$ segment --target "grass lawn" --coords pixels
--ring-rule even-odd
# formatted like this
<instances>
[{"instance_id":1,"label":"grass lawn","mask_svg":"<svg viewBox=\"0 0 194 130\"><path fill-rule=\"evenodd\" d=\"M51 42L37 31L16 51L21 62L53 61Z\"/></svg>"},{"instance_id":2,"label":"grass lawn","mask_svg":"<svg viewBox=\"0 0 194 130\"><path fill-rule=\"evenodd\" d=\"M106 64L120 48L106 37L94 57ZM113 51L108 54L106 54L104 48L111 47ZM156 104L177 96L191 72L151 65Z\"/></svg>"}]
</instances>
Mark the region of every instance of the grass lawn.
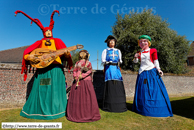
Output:
<instances>
[{"instance_id":1,"label":"grass lawn","mask_svg":"<svg viewBox=\"0 0 194 130\"><path fill-rule=\"evenodd\" d=\"M101 120L95 122L85 123L77 123L68 121L65 117L53 120L41 120L29 119L19 116L21 109L16 109L6 110L0 111L0 122L62 122L62 129L71 130L132 130L174 130L172 129L179 130L190 130L194 129L194 97L177 97L175 98L171 98L171 102L174 115L173 117L163 118L146 117L132 112L132 101L128 101L127 103L128 111L123 113L115 113L105 112L100 109L101 119Z\"/></svg>"}]
</instances>

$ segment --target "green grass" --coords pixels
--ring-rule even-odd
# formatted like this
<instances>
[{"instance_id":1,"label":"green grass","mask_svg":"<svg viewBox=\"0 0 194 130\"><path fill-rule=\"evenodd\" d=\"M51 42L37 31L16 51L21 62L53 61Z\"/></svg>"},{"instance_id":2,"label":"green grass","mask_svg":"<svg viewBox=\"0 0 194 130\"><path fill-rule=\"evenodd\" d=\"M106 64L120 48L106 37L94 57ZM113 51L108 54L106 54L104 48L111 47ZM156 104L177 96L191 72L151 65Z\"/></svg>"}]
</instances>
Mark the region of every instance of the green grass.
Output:
<instances>
[{"instance_id":1,"label":"green grass","mask_svg":"<svg viewBox=\"0 0 194 130\"><path fill-rule=\"evenodd\" d=\"M115 113L105 112L100 109L101 119L101 120L95 122L85 123L77 123L68 121L65 117L53 120L39 120L29 119L19 116L21 109L17 109L7 110L0 111L0 122L62 122L62 129L71 130L132 130L174 130L190 130L194 129L194 97L177 97L175 98L171 98L171 102L174 115L173 117L163 118L146 117L132 112L132 101L128 101L127 103L128 111L123 113Z\"/></svg>"}]
</instances>

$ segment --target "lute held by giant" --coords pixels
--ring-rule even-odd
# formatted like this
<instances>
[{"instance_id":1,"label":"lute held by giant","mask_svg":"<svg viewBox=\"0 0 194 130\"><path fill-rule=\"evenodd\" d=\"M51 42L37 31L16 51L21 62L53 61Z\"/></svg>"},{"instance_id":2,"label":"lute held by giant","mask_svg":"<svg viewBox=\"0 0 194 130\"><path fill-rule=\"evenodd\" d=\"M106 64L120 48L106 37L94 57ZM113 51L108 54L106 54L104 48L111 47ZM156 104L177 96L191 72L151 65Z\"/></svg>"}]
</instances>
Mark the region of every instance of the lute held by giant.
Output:
<instances>
[{"instance_id":1,"label":"lute held by giant","mask_svg":"<svg viewBox=\"0 0 194 130\"><path fill-rule=\"evenodd\" d=\"M63 55L65 52L70 51L68 52L78 49L82 49L83 47L84 46L79 44L77 45L66 48L58 50L54 50L45 48L38 48L34 50L30 53L30 55L34 55L34 59L29 61L31 62L30 63L32 67L39 68L44 68L50 65L57 57Z\"/></svg>"}]
</instances>

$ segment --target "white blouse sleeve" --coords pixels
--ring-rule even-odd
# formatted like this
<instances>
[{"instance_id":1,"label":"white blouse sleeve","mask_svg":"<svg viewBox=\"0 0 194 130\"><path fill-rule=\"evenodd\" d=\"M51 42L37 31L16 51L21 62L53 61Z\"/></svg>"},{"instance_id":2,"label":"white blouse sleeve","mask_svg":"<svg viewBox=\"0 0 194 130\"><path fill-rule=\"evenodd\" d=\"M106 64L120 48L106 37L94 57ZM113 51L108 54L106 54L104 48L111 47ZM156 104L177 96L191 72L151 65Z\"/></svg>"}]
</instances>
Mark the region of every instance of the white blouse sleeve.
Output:
<instances>
[{"instance_id":1,"label":"white blouse sleeve","mask_svg":"<svg viewBox=\"0 0 194 130\"><path fill-rule=\"evenodd\" d=\"M117 51L119 51L119 55L120 63L122 63L122 55L120 50Z\"/></svg>"},{"instance_id":2,"label":"white blouse sleeve","mask_svg":"<svg viewBox=\"0 0 194 130\"><path fill-rule=\"evenodd\" d=\"M105 63L106 61L106 49L104 49L102 53L101 59L102 63Z\"/></svg>"},{"instance_id":3,"label":"white blouse sleeve","mask_svg":"<svg viewBox=\"0 0 194 130\"><path fill-rule=\"evenodd\" d=\"M156 60L154 60L154 64L156 68L156 69L160 69L160 67L158 59Z\"/></svg>"}]
</instances>

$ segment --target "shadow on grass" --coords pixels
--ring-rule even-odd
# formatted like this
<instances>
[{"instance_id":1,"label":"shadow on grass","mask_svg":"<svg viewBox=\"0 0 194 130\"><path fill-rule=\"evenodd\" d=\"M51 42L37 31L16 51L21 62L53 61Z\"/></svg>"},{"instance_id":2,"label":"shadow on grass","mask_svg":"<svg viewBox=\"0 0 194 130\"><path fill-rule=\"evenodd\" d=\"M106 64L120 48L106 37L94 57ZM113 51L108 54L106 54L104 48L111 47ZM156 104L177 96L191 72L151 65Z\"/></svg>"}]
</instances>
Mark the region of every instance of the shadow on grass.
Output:
<instances>
[{"instance_id":1,"label":"shadow on grass","mask_svg":"<svg viewBox=\"0 0 194 130\"><path fill-rule=\"evenodd\" d=\"M194 120L194 97L189 98L180 100L175 100L171 101L172 108L173 114L174 114L184 117L189 118Z\"/></svg>"},{"instance_id":2,"label":"shadow on grass","mask_svg":"<svg viewBox=\"0 0 194 130\"><path fill-rule=\"evenodd\" d=\"M129 111L133 111L132 110L133 103L128 103L127 101L126 105L127 103L127 108Z\"/></svg>"},{"instance_id":3,"label":"shadow on grass","mask_svg":"<svg viewBox=\"0 0 194 130\"><path fill-rule=\"evenodd\" d=\"M174 114L184 117L189 118L194 120L194 97L192 97L190 98L178 100L175 100L171 101L172 110L173 114ZM127 102L127 108L129 111L133 111L132 110L133 103L131 103Z\"/></svg>"}]
</instances>

